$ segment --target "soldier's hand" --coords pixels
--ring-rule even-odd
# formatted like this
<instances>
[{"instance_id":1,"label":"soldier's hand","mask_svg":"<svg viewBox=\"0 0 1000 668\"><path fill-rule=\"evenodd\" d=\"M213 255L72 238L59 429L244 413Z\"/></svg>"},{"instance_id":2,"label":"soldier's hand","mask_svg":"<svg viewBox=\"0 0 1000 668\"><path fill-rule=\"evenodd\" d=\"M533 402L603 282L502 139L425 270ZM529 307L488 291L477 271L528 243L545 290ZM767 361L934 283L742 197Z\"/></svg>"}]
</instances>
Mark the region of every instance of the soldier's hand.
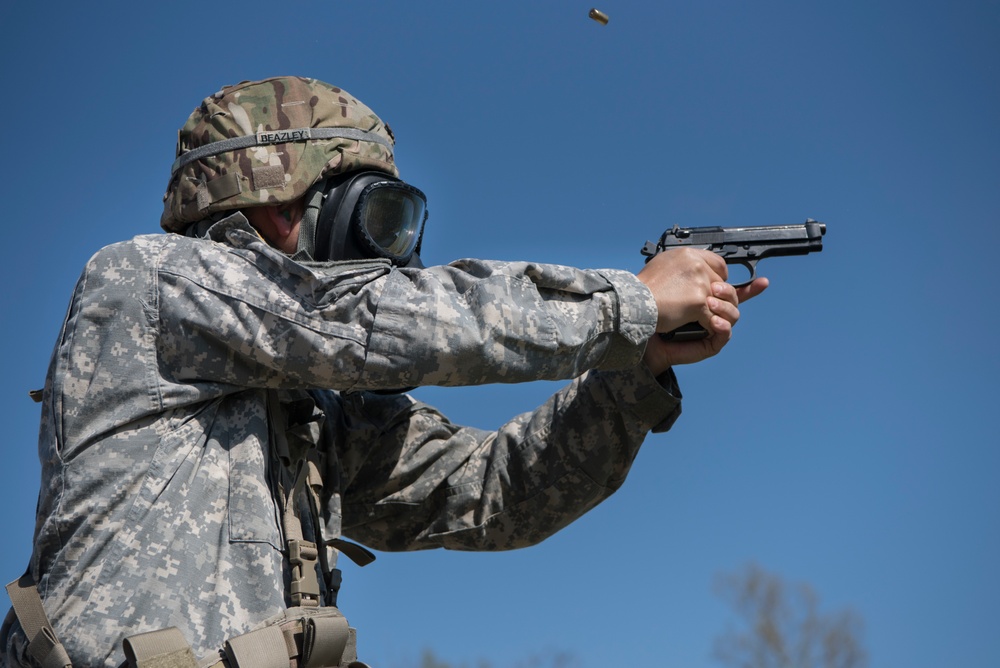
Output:
<instances>
[{"instance_id":1,"label":"soldier's hand","mask_svg":"<svg viewBox=\"0 0 1000 668\"><path fill-rule=\"evenodd\" d=\"M637 276L653 291L659 312L657 333L668 332L690 322L697 322L710 333L707 338L691 341L664 341L657 335L648 342L644 360L654 374L658 375L673 365L694 363L717 354L730 340L733 328L740 316L738 304L763 292L769 286L766 278L755 279L751 284L738 288L725 283L729 272L723 259L712 252L692 249L678 249L657 254Z\"/></svg>"},{"instance_id":2,"label":"soldier's hand","mask_svg":"<svg viewBox=\"0 0 1000 668\"><path fill-rule=\"evenodd\" d=\"M659 253L650 260L638 274L638 278L651 290L657 305L658 313L657 333L666 333L691 322L699 322L705 329L709 329L713 313L707 304L708 297L712 296L712 283L725 282L728 276L728 269L723 259L717 255L708 251L688 248L682 248Z\"/></svg>"}]
</instances>

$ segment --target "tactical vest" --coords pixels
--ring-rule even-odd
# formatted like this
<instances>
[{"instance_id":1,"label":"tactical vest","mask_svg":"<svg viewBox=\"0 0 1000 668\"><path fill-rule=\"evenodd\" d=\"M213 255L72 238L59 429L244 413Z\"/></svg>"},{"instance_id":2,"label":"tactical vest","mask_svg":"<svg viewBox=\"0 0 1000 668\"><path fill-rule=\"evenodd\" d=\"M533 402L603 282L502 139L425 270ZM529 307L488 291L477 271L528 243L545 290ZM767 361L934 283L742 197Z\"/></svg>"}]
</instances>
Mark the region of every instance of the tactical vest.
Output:
<instances>
[{"instance_id":1,"label":"tactical vest","mask_svg":"<svg viewBox=\"0 0 1000 668\"><path fill-rule=\"evenodd\" d=\"M335 566L338 551L362 567L376 559L366 548L334 536L324 537L321 504L325 453L318 447L324 415L308 391L268 391L271 470L277 472L271 492L281 512L286 558L291 576L288 597L292 606L246 633L227 640L217 653L198 659L178 628L171 627L126 637L122 644L129 668L369 668L357 659L356 633L336 606L342 574ZM16 617L29 641L27 653L41 668L72 668L69 656L53 630L30 572L6 586L13 605L4 623L3 640ZM32 398L41 401L40 393L32 392Z\"/></svg>"}]
</instances>

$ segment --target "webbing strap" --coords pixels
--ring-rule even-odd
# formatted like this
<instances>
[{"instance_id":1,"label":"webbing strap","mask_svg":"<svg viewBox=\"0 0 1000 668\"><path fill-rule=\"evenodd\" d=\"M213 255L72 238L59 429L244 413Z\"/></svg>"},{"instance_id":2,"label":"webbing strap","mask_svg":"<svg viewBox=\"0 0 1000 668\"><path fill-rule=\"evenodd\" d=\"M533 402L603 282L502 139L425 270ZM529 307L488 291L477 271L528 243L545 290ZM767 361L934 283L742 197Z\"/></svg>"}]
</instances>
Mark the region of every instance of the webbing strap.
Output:
<instances>
[{"instance_id":1,"label":"webbing strap","mask_svg":"<svg viewBox=\"0 0 1000 668\"><path fill-rule=\"evenodd\" d=\"M361 545L339 538L328 540L327 544L349 557L358 567L363 567L375 561L376 557L371 551Z\"/></svg>"},{"instance_id":2,"label":"webbing strap","mask_svg":"<svg viewBox=\"0 0 1000 668\"><path fill-rule=\"evenodd\" d=\"M323 128L301 128L268 132L259 132L255 134L227 139L203 145L184 153L177 157L171 168L171 177L184 166L196 160L221 153L263 145L297 142L319 139L329 139L344 138L359 141L366 141L378 143L392 150L392 143L376 133L348 127L327 127Z\"/></svg>"},{"instance_id":3,"label":"webbing strap","mask_svg":"<svg viewBox=\"0 0 1000 668\"><path fill-rule=\"evenodd\" d=\"M63 668L72 664L64 647L58 640L45 612L34 581L28 571L22 577L8 584L6 589L11 600L14 611L29 641L28 654L44 668Z\"/></svg>"},{"instance_id":4,"label":"webbing strap","mask_svg":"<svg viewBox=\"0 0 1000 668\"><path fill-rule=\"evenodd\" d=\"M282 507L282 522L286 538L287 555L291 570L290 599L293 606L314 607L319 606L320 591L316 570L317 561L319 556L316 543L304 539L301 522L298 516L298 504L300 496L307 484L309 470L304 460L298 460L292 489L286 490L279 482L278 491ZM278 397L275 392L269 392L268 407L272 447L284 466L289 466L291 454L285 431L288 425L284 415L281 411Z\"/></svg>"},{"instance_id":5,"label":"webbing strap","mask_svg":"<svg viewBox=\"0 0 1000 668\"><path fill-rule=\"evenodd\" d=\"M283 516L283 521L286 537L289 541L294 540L304 540L301 521L298 515L300 495L305 488L307 469L304 462L300 461L297 468L294 482L291 489L287 491L284 501Z\"/></svg>"},{"instance_id":6,"label":"webbing strap","mask_svg":"<svg viewBox=\"0 0 1000 668\"><path fill-rule=\"evenodd\" d=\"M269 626L229 639L225 645L225 651L230 663L230 668L273 668L289 665L289 656L284 635L278 626Z\"/></svg>"},{"instance_id":7,"label":"webbing strap","mask_svg":"<svg viewBox=\"0 0 1000 668\"><path fill-rule=\"evenodd\" d=\"M30 642L28 652L33 658L41 664L42 668L64 668L72 664L65 649L55 636L54 631L47 626L41 629Z\"/></svg>"},{"instance_id":8,"label":"webbing strap","mask_svg":"<svg viewBox=\"0 0 1000 668\"><path fill-rule=\"evenodd\" d=\"M198 663L190 647L180 630L174 626L159 630L135 635L124 639L122 644L124 652L131 668L198 668Z\"/></svg>"}]
</instances>

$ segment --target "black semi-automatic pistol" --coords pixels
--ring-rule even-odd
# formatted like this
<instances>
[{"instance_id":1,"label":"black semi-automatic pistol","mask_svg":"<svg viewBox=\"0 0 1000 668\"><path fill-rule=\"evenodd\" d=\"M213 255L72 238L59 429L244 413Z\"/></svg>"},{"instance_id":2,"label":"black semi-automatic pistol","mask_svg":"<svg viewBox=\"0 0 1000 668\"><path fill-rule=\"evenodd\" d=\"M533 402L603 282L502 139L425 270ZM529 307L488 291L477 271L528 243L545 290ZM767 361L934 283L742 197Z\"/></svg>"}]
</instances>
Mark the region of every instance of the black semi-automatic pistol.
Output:
<instances>
[{"instance_id":1,"label":"black semi-automatic pistol","mask_svg":"<svg viewBox=\"0 0 1000 668\"><path fill-rule=\"evenodd\" d=\"M721 256L727 264L743 265L750 273L749 278L735 285L739 287L748 284L756 277L756 262L768 257L799 255L822 251L826 225L808 218L804 224L794 225L732 227L696 227L682 228L676 225L663 233L658 242L647 241L641 251L647 262L655 255L669 249L686 247L709 250ZM706 337L708 333L697 323L691 323L661 336L673 340L693 340Z\"/></svg>"}]
</instances>

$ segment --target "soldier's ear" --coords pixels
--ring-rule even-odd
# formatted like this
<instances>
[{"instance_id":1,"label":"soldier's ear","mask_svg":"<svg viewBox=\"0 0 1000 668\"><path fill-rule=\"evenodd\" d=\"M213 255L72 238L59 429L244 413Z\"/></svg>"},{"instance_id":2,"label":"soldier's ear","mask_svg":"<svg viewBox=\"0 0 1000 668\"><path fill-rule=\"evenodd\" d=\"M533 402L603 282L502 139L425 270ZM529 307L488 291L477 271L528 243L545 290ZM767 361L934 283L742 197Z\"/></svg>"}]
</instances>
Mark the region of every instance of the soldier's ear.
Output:
<instances>
[{"instance_id":1,"label":"soldier's ear","mask_svg":"<svg viewBox=\"0 0 1000 668\"><path fill-rule=\"evenodd\" d=\"M291 221L290 213L285 206L270 206L260 207L261 214L267 217L270 224L270 229L279 230L289 229Z\"/></svg>"},{"instance_id":2,"label":"soldier's ear","mask_svg":"<svg viewBox=\"0 0 1000 668\"><path fill-rule=\"evenodd\" d=\"M300 222L304 212L304 204L301 198L292 202L274 207L279 215L288 223L294 224Z\"/></svg>"},{"instance_id":3,"label":"soldier's ear","mask_svg":"<svg viewBox=\"0 0 1000 668\"><path fill-rule=\"evenodd\" d=\"M261 207L260 208L269 219L272 225L277 229L283 229L300 221L303 214L303 207L301 201L297 201L291 203Z\"/></svg>"}]
</instances>

